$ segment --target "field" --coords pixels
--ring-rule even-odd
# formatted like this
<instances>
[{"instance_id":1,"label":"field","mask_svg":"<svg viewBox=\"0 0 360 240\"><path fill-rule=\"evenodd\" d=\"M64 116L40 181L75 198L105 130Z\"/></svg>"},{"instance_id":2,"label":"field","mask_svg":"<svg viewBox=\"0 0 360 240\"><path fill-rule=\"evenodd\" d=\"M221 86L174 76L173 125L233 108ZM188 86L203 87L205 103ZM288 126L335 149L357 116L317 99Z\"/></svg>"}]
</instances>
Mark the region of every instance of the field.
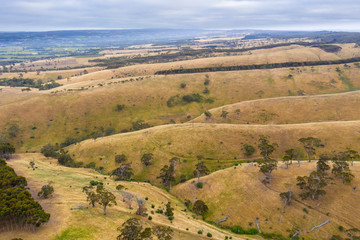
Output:
<instances>
[{"instance_id":1,"label":"field","mask_svg":"<svg viewBox=\"0 0 360 240\"><path fill-rule=\"evenodd\" d=\"M217 228L209 224L193 218L191 213L181 211L186 207L177 199L165 191L152 186L148 183L132 182L116 182L110 179L107 175L102 175L92 170L80 169L73 169L59 166L56 161L47 159L39 154L26 154L22 155L18 155L7 164L16 169L17 173L24 176L28 179L30 190L35 195L40 190L41 186L51 181L55 190L53 198L46 200L39 199L45 210L51 214L51 221L36 232L21 231L1 233L0 238L4 240L16 237L32 240L43 239L55 240L62 239L66 240L75 239L115 239L119 233L116 229L124 222L131 217L136 217L136 201L133 202L134 209L128 209L127 204L123 203L120 193L114 189L119 184L123 185L128 191L137 196L143 198L148 197L146 204L149 214L154 218L150 221L145 218L140 219L146 227L156 225L161 225L170 226L174 231L174 239L180 240L210 239L205 236L208 232L212 233L214 239L224 239L225 236L231 236L235 239L245 239L235 236L228 232ZM92 208L86 201L86 195L82 191L82 187L88 185L90 180L102 181L107 189L111 190L116 196L118 205L113 207L109 207L107 216L104 216L101 207ZM168 201L171 201L175 209L175 218L172 223L164 216L160 214L150 214L151 204L155 205L155 209L164 207ZM37 167L34 171L29 168L29 160L34 160ZM78 206L83 206L89 208L77 210L70 210ZM204 236L199 235L197 232L202 229L204 232Z\"/></svg>"},{"instance_id":2,"label":"field","mask_svg":"<svg viewBox=\"0 0 360 240\"><path fill-rule=\"evenodd\" d=\"M175 218L172 223L163 215L149 213L154 219L140 218L144 226L165 225L175 230L174 239L223 239L230 235L235 239L274 239L265 235L246 236L232 235L226 229L238 225L246 229L255 228L257 219L263 232L277 234L287 238L298 230L304 239L330 239L332 235L346 236L339 228L360 228L358 221L359 211L356 207L359 193L353 190L360 184L360 166L357 160L351 170L356 177L352 184L344 186L336 179L336 185L327 186L327 195L315 201L304 201L299 198L296 177L307 175L315 168L315 161L307 163L307 155L298 139L312 136L320 139L325 147L316 149L315 160L323 153L341 152L348 148L360 151L360 63L335 64L277 68L234 71L158 75L157 71L297 62L344 60L360 56L360 49L354 41L321 46L318 39L305 38L273 39L244 39L245 33L213 36L205 34L188 41L179 40L147 43L136 42L122 47L112 48L105 44L91 55L87 52L78 56L57 57L7 65L9 72L1 68L0 79L29 79L42 83L53 81L62 85L46 90L36 88L0 86L0 142L7 141L16 146L16 154L7 162L17 173L26 177L32 194L51 215L51 221L34 233L20 230L1 233L0 239L19 237L26 239L115 239L119 233L116 229L127 219L135 216L135 210L129 210L115 187L120 183L136 196L147 197L146 205L150 213L152 204L162 209L169 200L175 205ZM108 209L108 216L104 217L100 207L75 210L69 210L77 206L87 206L85 194L80 190L92 180L101 180L116 196L119 205ZM258 148L260 136L268 136L269 142L278 144L272 156L279 162L270 185L264 185L256 161L262 160ZM40 154L41 147L48 144L64 147L73 160L84 165L94 163L93 169L63 167L54 159L48 159ZM125 154L135 173L130 182L116 181L108 174L121 165L115 161L115 155ZM172 187L164 187L159 178L161 169L173 158L177 159ZM203 219L186 209L184 201L204 200L210 209ZM54 182L55 194L51 199L43 200L35 196L41 186L50 181ZM198 161L203 161L210 171L209 175L201 177L203 188L197 188L194 170ZM294 148L299 153L296 160L287 170L281 162L285 149ZM289 189L294 191L296 198L284 213L279 193ZM151 152L154 158L148 167L143 164L140 157ZM249 144L257 149L250 157L244 154L244 144ZM313 226L320 224L328 219L330 223L317 230L309 232ZM216 227L209 222L217 222L227 216L228 220ZM28 164L33 159L37 167L33 172ZM212 238L206 237L207 232L213 234ZM204 235L197 234L203 228ZM75 47L68 51L77 51Z\"/></svg>"},{"instance_id":3,"label":"field","mask_svg":"<svg viewBox=\"0 0 360 240\"><path fill-rule=\"evenodd\" d=\"M335 180L336 185L331 185L326 188L327 194L318 201L309 200L305 201L298 197L299 190L296 184L296 176L303 176L316 169L315 163L302 162L299 166L295 161L287 170L284 164L273 173L272 183L267 187L260 183L263 177L256 166L244 164L231 168L221 170L201 178L204 185L203 189L197 189L194 183L190 181L179 185L171 192L185 200L201 199L209 204L210 209L206 220L217 221L228 215L228 220L222 224L230 226L239 225L245 228L254 227L257 217L262 231L279 233L287 237L294 234L296 230L300 230L300 235L308 239L330 239L332 235L346 236L339 229L340 225L346 229L358 227L358 217L360 213L355 203L359 197L359 192L354 192L353 187L359 184L360 165L357 161L351 171L356 175L355 180L351 185L343 185L341 181ZM283 211L283 205L278 194L289 190L294 191L295 200ZM319 225L327 220L331 220L329 224L310 232L314 225Z\"/></svg>"}]
</instances>

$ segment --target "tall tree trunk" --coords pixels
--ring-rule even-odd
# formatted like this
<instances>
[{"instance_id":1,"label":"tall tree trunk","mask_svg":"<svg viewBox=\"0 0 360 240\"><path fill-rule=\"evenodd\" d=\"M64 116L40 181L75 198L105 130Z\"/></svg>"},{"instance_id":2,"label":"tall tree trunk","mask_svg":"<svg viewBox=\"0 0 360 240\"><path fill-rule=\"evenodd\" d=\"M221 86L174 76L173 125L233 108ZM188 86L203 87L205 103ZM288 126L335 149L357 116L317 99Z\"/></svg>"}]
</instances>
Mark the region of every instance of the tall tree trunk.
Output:
<instances>
[{"instance_id":1,"label":"tall tree trunk","mask_svg":"<svg viewBox=\"0 0 360 240\"><path fill-rule=\"evenodd\" d=\"M106 215L106 205L103 206L104 211L104 215Z\"/></svg>"}]
</instances>

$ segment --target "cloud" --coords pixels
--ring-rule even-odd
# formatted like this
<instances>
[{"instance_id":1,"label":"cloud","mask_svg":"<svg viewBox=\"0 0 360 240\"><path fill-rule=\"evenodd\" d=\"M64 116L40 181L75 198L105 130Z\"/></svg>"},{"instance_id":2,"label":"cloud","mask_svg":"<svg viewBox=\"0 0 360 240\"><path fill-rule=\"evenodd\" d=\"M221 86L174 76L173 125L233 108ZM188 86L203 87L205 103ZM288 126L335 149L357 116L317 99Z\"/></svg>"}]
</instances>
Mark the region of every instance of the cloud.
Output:
<instances>
[{"instance_id":1,"label":"cloud","mask_svg":"<svg viewBox=\"0 0 360 240\"><path fill-rule=\"evenodd\" d=\"M10 1L3 1L0 10L0 31L79 29L150 28L195 28L218 29L273 29L328 30L360 30L360 1L356 0L335 1L331 0L296 0L185 0L179 1L165 0L41 0L14 0Z\"/></svg>"}]
</instances>

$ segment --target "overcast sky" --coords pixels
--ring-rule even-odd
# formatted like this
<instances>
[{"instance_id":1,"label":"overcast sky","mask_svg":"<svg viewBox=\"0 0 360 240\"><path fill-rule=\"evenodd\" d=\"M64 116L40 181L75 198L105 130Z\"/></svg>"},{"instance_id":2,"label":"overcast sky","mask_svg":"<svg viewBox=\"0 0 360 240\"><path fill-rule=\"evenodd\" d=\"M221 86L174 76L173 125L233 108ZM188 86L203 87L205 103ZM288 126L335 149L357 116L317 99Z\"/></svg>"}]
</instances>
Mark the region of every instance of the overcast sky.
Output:
<instances>
[{"instance_id":1,"label":"overcast sky","mask_svg":"<svg viewBox=\"0 0 360 240\"><path fill-rule=\"evenodd\" d=\"M0 15L0 31L32 31L78 29L121 29L144 28L192 28L215 29L259 29L302 30L333 30L360 31L360 0L222 0L86 0L1 0Z\"/></svg>"}]
</instances>

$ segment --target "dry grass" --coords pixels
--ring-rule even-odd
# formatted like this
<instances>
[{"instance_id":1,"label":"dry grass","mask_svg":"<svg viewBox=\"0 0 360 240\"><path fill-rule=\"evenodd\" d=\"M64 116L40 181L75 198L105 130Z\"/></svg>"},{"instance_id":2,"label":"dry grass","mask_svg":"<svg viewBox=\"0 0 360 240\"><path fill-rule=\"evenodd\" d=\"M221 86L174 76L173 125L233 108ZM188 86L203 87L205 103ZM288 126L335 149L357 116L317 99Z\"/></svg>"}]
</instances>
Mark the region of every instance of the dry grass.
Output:
<instances>
[{"instance_id":1,"label":"dry grass","mask_svg":"<svg viewBox=\"0 0 360 240\"><path fill-rule=\"evenodd\" d=\"M7 132L7 128L13 124L17 124L20 129L18 138L10 139L16 146L19 151L33 151L48 143L60 143L67 137L83 136L102 127L114 127L117 132L131 127L131 122L141 119L153 125L159 125L169 123L171 119L178 123L198 116L208 109L242 101L264 98L286 96L299 90L303 90L308 94L321 94L348 91L348 86L338 79L338 74L335 70L337 66L320 66L312 68L281 69L249 71L209 73L210 85L208 86L210 94L202 94L207 98L212 98L214 103L195 103L168 108L166 103L169 98L177 94L183 95L191 93L202 93L205 86L203 85L206 74L196 74L157 76L138 81L123 83L117 83L113 80L104 81L101 87L91 82L87 86L98 86L89 90L51 94L52 90L39 93L49 93L40 95L32 94L30 98L20 102L18 95L5 96L12 103L0 105L0 128L5 136ZM351 64L351 68L340 67L355 89L360 87L360 70ZM125 110L121 112L114 111L116 104L125 104ZM180 89L180 83L187 83L186 89ZM293 79L287 79L289 74L293 74ZM92 72L83 77L91 77ZM324 115L323 119L329 117ZM36 130L31 129L36 126Z\"/></svg>"},{"instance_id":2,"label":"dry grass","mask_svg":"<svg viewBox=\"0 0 360 240\"><path fill-rule=\"evenodd\" d=\"M360 142L360 121L345 121L343 122L331 122L285 125L244 125L222 124L207 124L201 123L160 126L132 133L120 134L95 140L90 139L71 146L68 151L74 155L74 159L86 163L95 162L97 166L104 166L107 171L114 169L117 165L114 160L116 154L126 154L135 171L137 180L148 180L160 184L156 177L159 176L160 170L173 157L180 157L180 162L176 168L176 178L178 183L181 174L185 174L188 179L192 178L198 156L202 156L209 167L213 171L232 165L241 159L247 159L242 150L242 144L247 143L256 147L260 135L269 136L270 142L276 142L279 146L273 157L280 159L287 148L303 148L298 141L298 138L312 136L322 139L326 147L318 152L342 151L347 147L351 147L357 150ZM153 152L155 161L150 167L144 167L140 161L141 155L148 152ZM260 158L259 152L257 150L252 158Z\"/></svg>"},{"instance_id":3,"label":"dry grass","mask_svg":"<svg viewBox=\"0 0 360 240\"><path fill-rule=\"evenodd\" d=\"M331 185L326 188L327 194L319 200L314 201L310 200L302 201L298 196L299 190L296 184L296 177L307 175L316 168L315 163L302 162L300 166L296 163L292 164L288 170L282 167L273 172L273 176L272 183L267 187L261 183L263 175L259 173L258 167L246 163L236 167L218 171L207 176L200 178L204 185L203 189L197 189L192 180L179 185L173 189L172 193L178 196L182 199L188 199L192 201L195 199L200 199L206 202L209 207L209 213L206 220L217 221L228 215L228 221L222 224L229 226L239 225L245 228L250 228L248 223L252 222L252 227L256 227L255 223L257 216L259 219L260 227L263 232L275 232L287 237L290 233L294 233L297 229L301 231L300 237L305 237L305 239L329 239L333 235L343 235L338 228L340 225L347 229L354 227L360 228L359 218L360 210L357 206L359 196L359 192L354 193L352 187L360 185L360 165L357 161L351 169L356 176L354 182L350 185L343 185L340 181L336 180L336 185ZM295 192L296 201L292 201L291 205L286 208L286 213L283 213L283 205L278 194L289 190L289 189ZM330 223L321 228L310 233L308 233L314 225L318 225L326 221L329 218ZM307 208L308 214L302 209Z\"/></svg>"},{"instance_id":4,"label":"dry grass","mask_svg":"<svg viewBox=\"0 0 360 240\"><path fill-rule=\"evenodd\" d=\"M232 124L287 124L313 122L335 121L344 120L360 120L360 95L360 91L353 92L323 95L285 97L246 101L225 106L209 110L212 115L210 119L203 114L191 122L231 123ZM222 116L224 112L228 113L226 117Z\"/></svg>"},{"instance_id":5,"label":"dry grass","mask_svg":"<svg viewBox=\"0 0 360 240\"><path fill-rule=\"evenodd\" d=\"M34 197L44 183L52 181L55 191L53 198L46 200L40 200L40 202L47 212L51 213L51 219L49 223L41 228L35 233L25 231L21 231L1 233L0 239L7 239L18 237L31 240L44 239L54 239L56 234L60 235L63 230L74 228L79 228L90 234L86 237L80 239L115 239L119 233L116 229L125 221L131 217L135 217L136 208L131 210L128 209L126 204L121 201L122 197L115 189L116 185L121 184L135 195L143 198L148 197L146 204L148 211L153 218L152 222L145 218L140 218L146 227L156 224L169 226L175 231L174 238L178 240L206 239L205 235L201 237L196 233L200 229L204 229L205 234L209 232L213 233L213 239L224 239L225 235L232 235L234 239L242 239L204 222L192 218L192 214L180 211L186 207L174 197L162 190L145 183L129 182L115 182L96 172L89 170L68 168L57 165L55 161L46 159L38 154L23 154L16 157L7 163L15 169L17 173L26 177ZM104 182L106 188L110 190L116 195L118 206L108 207L108 216L103 216L102 210L99 206L92 208L81 210L71 210L69 209L80 205L87 206L86 200L86 196L81 190L83 186L88 185L90 180L95 180ZM155 211L159 206L163 207L170 200L175 208L175 218L172 223L163 215L150 213L151 208L151 204L155 204ZM27 167L30 160L34 160L37 168L34 172ZM133 205L135 208L136 204L134 201ZM185 230L189 227L189 231Z\"/></svg>"}]
</instances>

